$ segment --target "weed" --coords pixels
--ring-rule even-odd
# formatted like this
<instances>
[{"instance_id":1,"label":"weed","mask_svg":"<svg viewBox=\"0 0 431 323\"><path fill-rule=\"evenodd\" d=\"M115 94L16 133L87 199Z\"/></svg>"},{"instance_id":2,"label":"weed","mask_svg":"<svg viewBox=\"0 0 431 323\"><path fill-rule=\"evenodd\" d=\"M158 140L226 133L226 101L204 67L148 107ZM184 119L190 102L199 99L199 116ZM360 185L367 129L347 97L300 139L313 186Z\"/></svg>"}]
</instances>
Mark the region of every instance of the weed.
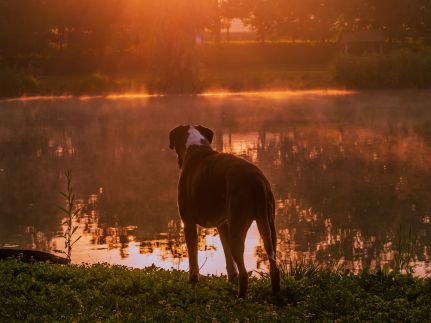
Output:
<instances>
[{"instance_id":1,"label":"weed","mask_svg":"<svg viewBox=\"0 0 431 323\"><path fill-rule=\"evenodd\" d=\"M78 236L75 240L74 236L79 226L73 224L77 218L81 210L81 208L76 207L75 196L73 191L72 180L72 174L71 170L66 170L65 175L67 182L66 192L59 192L65 199L66 207L60 206L57 207L65 214L65 218L61 225L67 226L62 236L64 239L64 250L55 250L55 252L65 254L67 258L69 263L71 262L72 249L74 245L82 236Z\"/></svg>"},{"instance_id":2,"label":"weed","mask_svg":"<svg viewBox=\"0 0 431 323\"><path fill-rule=\"evenodd\" d=\"M282 277L293 277L296 281L304 278L311 278L317 274L322 268L320 265L312 262L307 262L303 256L302 258L293 260L289 258L289 262L285 261L280 263L280 269Z\"/></svg>"},{"instance_id":3,"label":"weed","mask_svg":"<svg viewBox=\"0 0 431 323\"><path fill-rule=\"evenodd\" d=\"M409 275L414 275L414 267L411 263L413 259L414 255L414 240L412 236L412 229L410 225L409 229L408 234L406 238L404 238L403 230L401 225L400 225L397 242L397 248L394 252L394 256L393 263L392 267L395 273L405 273Z\"/></svg>"}]
</instances>

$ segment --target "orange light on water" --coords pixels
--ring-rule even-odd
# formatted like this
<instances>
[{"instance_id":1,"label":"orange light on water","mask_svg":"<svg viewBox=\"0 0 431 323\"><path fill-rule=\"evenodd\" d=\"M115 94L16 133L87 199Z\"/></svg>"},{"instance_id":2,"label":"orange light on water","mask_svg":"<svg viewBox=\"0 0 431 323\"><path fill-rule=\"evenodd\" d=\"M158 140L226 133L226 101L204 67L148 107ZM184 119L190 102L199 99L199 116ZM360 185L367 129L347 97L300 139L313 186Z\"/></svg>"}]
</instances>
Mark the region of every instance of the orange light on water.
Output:
<instances>
[{"instance_id":1,"label":"orange light on water","mask_svg":"<svg viewBox=\"0 0 431 323\"><path fill-rule=\"evenodd\" d=\"M211 92L206 92L202 94L199 94L199 96L210 97L220 97L220 98L232 96L257 97L261 97L275 99L284 99L288 97L297 96L342 96L351 95L359 92L354 91L339 89L316 89L314 90L296 90L274 91L268 90L268 91L234 92L227 92L219 91Z\"/></svg>"},{"instance_id":2,"label":"orange light on water","mask_svg":"<svg viewBox=\"0 0 431 323\"><path fill-rule=\"evenodd\" d=\"M275 91L270 90L266 91L238 92L218 91L201 93L195 96L215 98L223 98L235 96L248 97L259 97L273 99L285 99L289 97L312 96L343 96L355 94L359 92L339 89L318 89L314 90L297 90ZM134 93L112 93L114 94L100 95L85 95L77 96L69 95L47 96L33 96L13 98L0 100L0 102L19 102L42 101L67 100L76 99L83 101L97 99L120 100L144 99L162 97L167 96L162 94Z\"/></svg>"}]
</instances>

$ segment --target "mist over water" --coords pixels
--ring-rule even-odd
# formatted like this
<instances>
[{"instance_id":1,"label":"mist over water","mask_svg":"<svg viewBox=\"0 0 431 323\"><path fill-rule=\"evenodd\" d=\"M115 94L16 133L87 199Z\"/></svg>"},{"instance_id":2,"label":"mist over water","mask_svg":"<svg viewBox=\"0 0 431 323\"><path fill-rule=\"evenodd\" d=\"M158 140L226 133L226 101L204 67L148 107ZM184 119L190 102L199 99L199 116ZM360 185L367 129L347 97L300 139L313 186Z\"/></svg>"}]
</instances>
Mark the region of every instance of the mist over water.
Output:
<instances>
[{"instance_id":1,"label":"mist over water","mask_svg":"<svg viewBox=\"0 0 431 323\"><path fill-rule=\"evenodd\" d=\"M144 267L153 264L167 268L188 269L187 251L176 207L176 186L179 173L175 153L168 149L168 132L178 124L202 124L215 130L214 149L239 155L259 165L271 182L277 203L278 258L282 261L302 257L323 264L342 256L353 271L385 264L393 258L401 231L405 238L411 226L417 275L427 275L431 272L430 259L431 233L431 93L415 91L397 92L332 93L319 92L234 95L183 96L46 100L0 102L0 247L48 250L61 248L61 212L55 207L62 204L60 193L65 187L64 169L72 169L74 188L83 210L79 220L81 239L72 255L73 262L106 262L136 267ZM224 255L215 229L201 230L199 245L199 262L203 273L225 273ZM266 269L267 262L256 227L252 225L246 243L246 264L248 270Z\"/></svg>"}]
</instances>

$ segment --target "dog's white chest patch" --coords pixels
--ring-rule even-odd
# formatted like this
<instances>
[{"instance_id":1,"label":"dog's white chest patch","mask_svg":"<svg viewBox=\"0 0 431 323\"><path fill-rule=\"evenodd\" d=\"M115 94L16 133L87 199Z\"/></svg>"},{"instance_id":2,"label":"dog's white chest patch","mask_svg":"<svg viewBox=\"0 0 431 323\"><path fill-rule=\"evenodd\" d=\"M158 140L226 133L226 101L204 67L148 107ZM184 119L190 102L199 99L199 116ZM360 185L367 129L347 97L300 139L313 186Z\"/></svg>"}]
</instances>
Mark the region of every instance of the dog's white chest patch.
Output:
<instances>
[{"instance_id":1,"label":"dog's white chest patch","mask_svg":"<svg viewBox=\"0 0 431 323\"><path fill-rule=\"evenodd\" d=\"M192 125L188 131L188 133L189 135L186 142L186 148L188 148L190 146L195 145L199 146L204 145L205 137L196 129L195 129Z\"/></svg>"}]
</instances>

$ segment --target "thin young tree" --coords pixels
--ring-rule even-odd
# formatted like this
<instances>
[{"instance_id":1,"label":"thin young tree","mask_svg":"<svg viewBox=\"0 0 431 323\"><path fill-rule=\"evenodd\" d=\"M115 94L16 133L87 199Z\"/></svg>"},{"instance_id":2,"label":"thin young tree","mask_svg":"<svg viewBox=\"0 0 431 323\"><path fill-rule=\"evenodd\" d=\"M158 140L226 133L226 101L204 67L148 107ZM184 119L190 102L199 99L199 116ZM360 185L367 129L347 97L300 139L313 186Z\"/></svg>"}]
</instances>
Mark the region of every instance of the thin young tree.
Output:
<instances>
[{"instance_id":1,"label":"thin young tree","mask_svg":"<svg viewBox=\"0 0 431 323\"><path fill-rule=\"evenodd\" d=\"M65 254L67 258L69 265L71 261L72 249L76 242L83 236L78 236L76 239L74 236L79 226L73 224L79 215L81 208L77 207L75 199L75 195L73 191L72 180L72 174L71 170L67 170L64 172L67 181L67 185L66 192L59 192L64 197L65 201L65 207L59 205L58 207L62 212L65 216L62 225L66 226L62 236L64 239L64 250L55 250L55 252Z\"/></svg>"}]
</instances>

